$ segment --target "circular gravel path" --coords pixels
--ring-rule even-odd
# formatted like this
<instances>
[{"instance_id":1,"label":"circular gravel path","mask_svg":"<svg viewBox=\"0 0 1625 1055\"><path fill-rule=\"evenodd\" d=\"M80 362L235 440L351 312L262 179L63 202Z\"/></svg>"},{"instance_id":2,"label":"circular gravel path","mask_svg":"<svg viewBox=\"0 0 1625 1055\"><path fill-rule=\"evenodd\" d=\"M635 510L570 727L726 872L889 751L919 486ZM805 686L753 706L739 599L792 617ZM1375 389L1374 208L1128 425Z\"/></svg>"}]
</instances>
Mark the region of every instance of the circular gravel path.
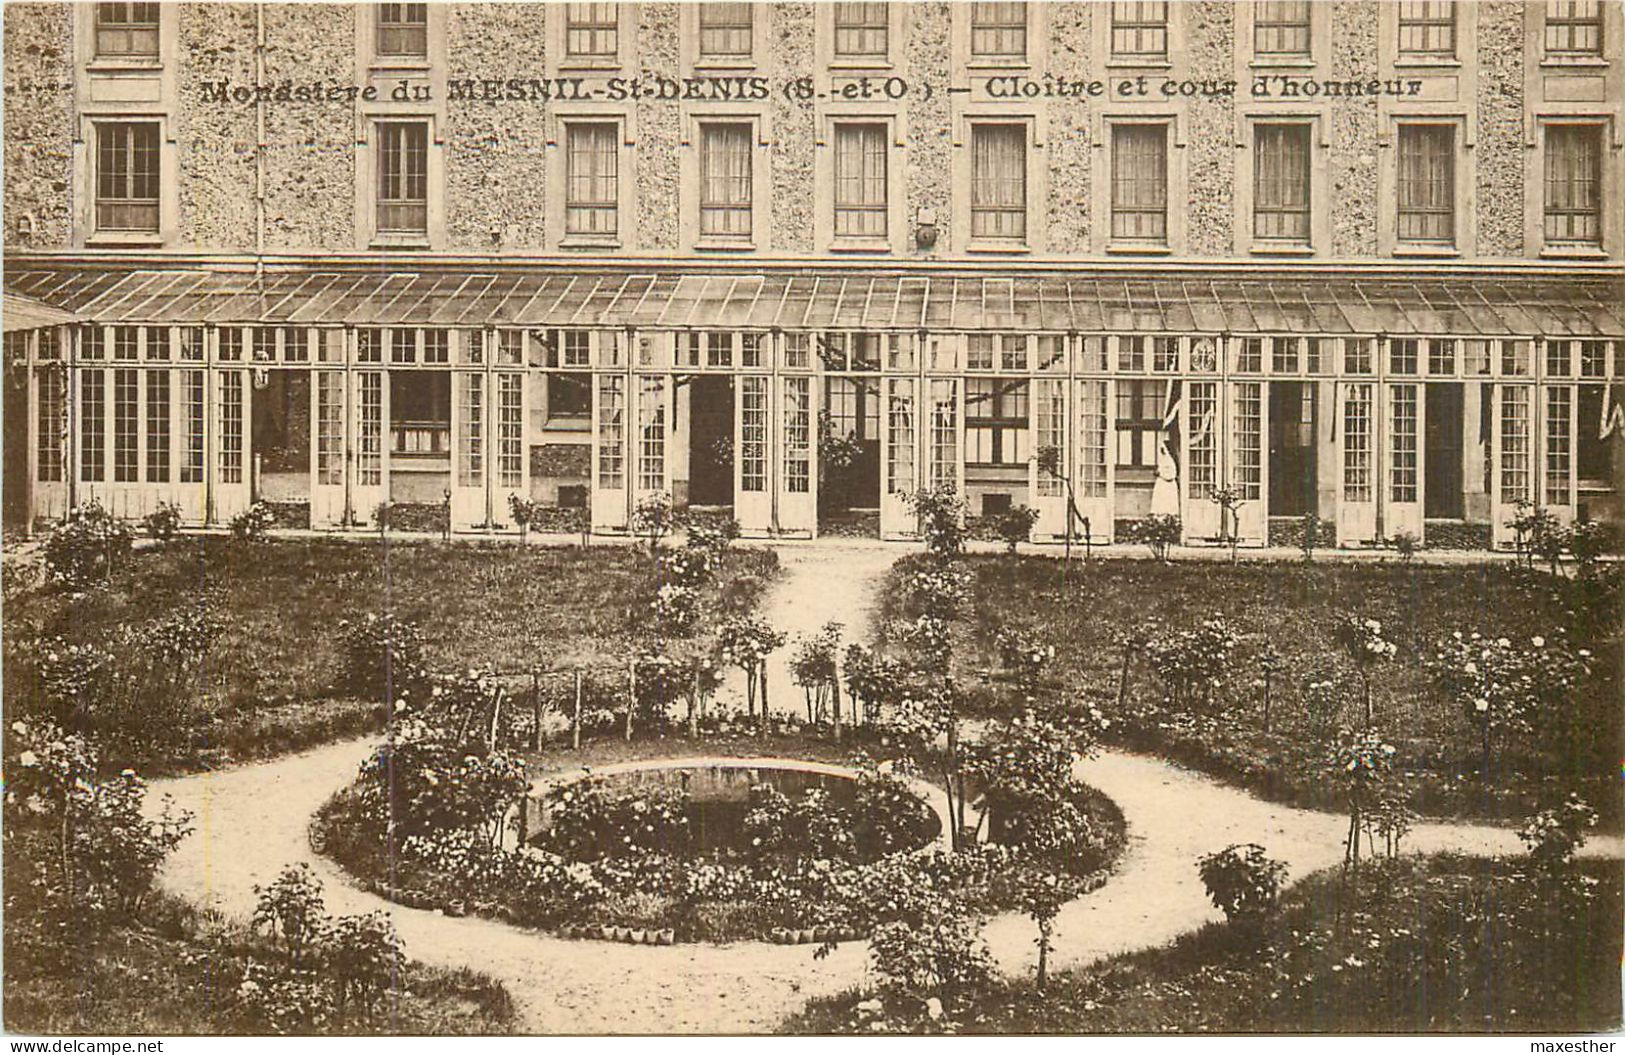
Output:
<instances>
[{"instance_id":1,"label":"circular gravel path","mask_svg":"<svg viewBox=\"0 0 1625 1055\"><path fill-rule=\"evenodd\" d=\"M268 883L286 865L306 861L325 882L328 909L338 915L383 909L393 917L410 957L433 965L479 969L506 984L515 1001L521 1031L529 1033L757 1033L770 1031L812 998L860 985L867 969L864 943L847 943L820 961L811 947L752 943L655 947L564 940L500 923L404 908L354 886L336 865L310 851L307 826L320 805L352 780L376 739L342 741L270 762L152 783L154 809L165 793L195 814L195 830L166 862L160 880L170 892L243 921L253 912L253 885ZM1127 820L1129 844L1112 879L1100 890L1065 907L1056 924L1053 966L1077 966L1118 952L1157 946L1220 916L1206 899L1193 863L1198 856L1236 842L1257 842L1288 865L1292 879L1340 861L1346 818L1273 804L1157 758L1106 750L1078 766L1078 776L1117 802ZM870 603L888 565L907 550L834 544L781 548L784 571L767 600L764 617L794 635L814 632L830 618L845 623L847 640L865 640ZM1500 854L1522 850L1512 830L1478 825L1422 824L1407 839L1407 851ZM984 933L1006 971L1028 971L1036 957L1034 925L1012 914L991 921ZM781 663L770 674L778 710L801 701ZM1625 857L1621 838L1607 836L1587 845L1588 855Z\"/></svg>"}]
</instances>

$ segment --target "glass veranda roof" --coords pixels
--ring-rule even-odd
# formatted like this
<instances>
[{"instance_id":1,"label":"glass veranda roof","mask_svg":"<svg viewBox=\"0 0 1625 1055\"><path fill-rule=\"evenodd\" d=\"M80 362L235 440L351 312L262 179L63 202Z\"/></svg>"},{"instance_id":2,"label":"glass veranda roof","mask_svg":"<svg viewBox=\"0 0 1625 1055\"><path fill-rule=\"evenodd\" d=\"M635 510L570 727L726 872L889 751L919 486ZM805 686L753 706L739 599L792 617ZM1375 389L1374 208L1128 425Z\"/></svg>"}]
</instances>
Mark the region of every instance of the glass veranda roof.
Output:
<instances>
[{"instance_id":1,"label":"glass veranda roof","mask_svg":"<svg viewBox=\"0 0 1625 1055\"><path fill-rule=\"evenodd\" d=\"M652 272L643 270L535 271L303 269L264 272L194 269L113 270L62 266L12 271L4 288L92 322L155 324L268 324L374 326L508 326L677 329L807 329L1173 333L1279 333L1486 336L1625 337L1625 288L1605 277L1502 279L1433 277L1410 279L1312 276L1172 277L1038 273L1013 276L955 275Z\"/></svg>"}]
</instances>

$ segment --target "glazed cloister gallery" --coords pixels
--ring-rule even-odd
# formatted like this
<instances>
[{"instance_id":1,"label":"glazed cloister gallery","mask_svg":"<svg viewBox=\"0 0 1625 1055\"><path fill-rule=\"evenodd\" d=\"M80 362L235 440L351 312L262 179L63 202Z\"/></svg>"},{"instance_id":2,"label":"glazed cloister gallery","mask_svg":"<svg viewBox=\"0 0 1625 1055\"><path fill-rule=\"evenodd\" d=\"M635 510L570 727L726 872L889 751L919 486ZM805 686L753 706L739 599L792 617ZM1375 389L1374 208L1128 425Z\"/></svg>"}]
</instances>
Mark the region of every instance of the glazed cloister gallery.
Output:
<instances>
[{"instance_id":1,"label":"glazed cloister gallery","mask_svg":"<svg viewBox=\"0 0 1625 1055\"><path fill-rule=\"evenodd\" d=\"M371 529L387 503L398 522L457 532L514 531L513 495L561 512L556 523L622 534L645 496L668 495L677 507L725 509L749 536L810 537L839 531L906 539L916 530L907 499L917 488L953 485L978 517L1025 505L1038 511L1033 540L1120 538L1127 523L1158 513L1178 515L1186 542L1290 543L1313 512L1343 546L1370 545L1406 532L1433 546L1508 546L1520 502L1570 520L1616 518L1625 322L1614 275L1405 274L1376 267L1272 274L1200 267L588 266L566 262L457 269L260 265L134 269L66 264L12 270L6 292L7 517L31 525L93 500L128 518L174 502L190 525L221 525L256 501L269 504L284 527Z\"/></svg>"}]
</instances>

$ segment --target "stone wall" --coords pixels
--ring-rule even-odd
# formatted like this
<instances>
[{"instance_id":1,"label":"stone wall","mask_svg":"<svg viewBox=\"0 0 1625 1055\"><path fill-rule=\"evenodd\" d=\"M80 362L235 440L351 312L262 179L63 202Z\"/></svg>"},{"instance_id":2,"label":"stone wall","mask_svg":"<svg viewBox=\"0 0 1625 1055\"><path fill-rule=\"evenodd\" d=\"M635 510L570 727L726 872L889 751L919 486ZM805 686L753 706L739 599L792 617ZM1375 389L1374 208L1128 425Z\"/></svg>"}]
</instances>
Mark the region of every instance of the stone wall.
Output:
<instances>
[{"instance_id":1,"label":"stone wall","mask_svg":"<svg viewBox=\"0 0 1625 1055\"><path fill-rule=\"evenodd\" d=\"M1170 208L1188 208L1187 231L1190 254L1197 256L1229 256L1236 250L1233 217L1236 150L1234 146L1235 96L1200 96L1188 107L1189 202L1171 201ZM1186 14L1188 59L1181 72L1184 77L1201 80L1226 80L1231 67L1235 34L1233 5L1223 0L1206 0L1189 5Z\"/></svg>"},{"instance_id":2,"label":"stone wall","mask_svg":"<svg viewBox=\"0 0 1625 1055\"><path fill-rule=\"evenodd\" d=\"M1476 175L1477 215L1477 250L1483 256L1521 256L1524 251L1524 60L1524 4L1518 0L1481 0L1478 9L1478 136L1472 164Z\"/></svg>"},{"instance_id":3,"label":"stone wall","mask_svg":"<svg viewBox=\"0 0 1625 1055\"><path fill-rule=\"evenodd\" d=\"M927 257L943 256L951 244L950 175L952 168L952 133L948 94L936 90L928 100L917 96L911 100L908 111L907 142L901 164L905 182L905 220L911 255ZM907 22L908 30L902 57L902 76L911 83L930 81L940 84L952 68L950 60L950 13L946 3L921 3L909 9ZM923 208L933 210L937 224L937 239L933 247L919 249L915 240L916 220Z\"/></svg>"},{"instance_id":4,"label":"stone wall","mask_svg":"<svg viewBox=\"0 0 1625 1055\"><path fill-rule=\"evenodd\" d=\"M782 92L774 92L770 120L771 133L770 166L772 186L770 247L777 252L809 253L814 249L814 163L818 152L814 107L787 99ZM773 3L769 18L769 69L781 76L808 71L814 50L814 14L811 3Z\"/></svg>"},{"instance_id":5,"label":"stone wall","mask_svg":"<svg viewBox=\"0 0 1625 1055\"><path fill-rule=\"evenodd\" d=\"M237 84L254 84L256 27L254 4L190 3L162 9L178 18L176 74L180 88L173 124L179 160L178 205L179 238L183 246L225 250L252 251L256 237L255 107L232 104L203 104L197 100L196 85L224 78ZM340 208L346 214L353 213L353 193ZM346 84L354 75L346 73Z\"/></svg>"},{"instance_id":6,"label":"stone wall","mask_svg":"<svg viewBox=\"0 0 1625 1055\"><path fill-rule=\"evenodd\" d=\"M1332 239L1331 256L1338 257L1374 256L1377 251L1377 223L1378 109L1376 96L1353 100L1346 99L1328 109L1330 125L1330 219ZM1379 67L1377 45L1379 10L1374 0L1338 3L1333 9L1331 78L1336 79L1369 79Z\"/></svg>"},{"instance_id":7,"label":"stone wall","mask_svg":"<svg viewBox=\"0 0 1625 1055\"><path fill-rule=\"evenodd\" d=\"M462 101L446 105L444 137L447 248L467 251L538 250L546 243L548 108L533 102ZM448 79L454 80L539 74L546 69L546 40L536 6L518 3L452 4L446 18Z\"/></svg>"},{"instance_id":8,"label":"stone wall","mask_svg":"<svg viewBox=\"0 0 1625 1055\"><path fill-rule=\"evenodd\" d=\"M265 106L266 191L265 244L268 250L345 249L354 247L355 155L354 115L346 104ZM265 80L274 83L287 79L297 84L329 79L344 85L355 77L355 8L344 4L269 4L264 7L266 41Z\"/></svg>"},{"instance_id":9,"label":"stone wall","mask_svg":"<svg viewBox=\"0 0 1625 1055\"><path fill-rule=\"evenodd\" d=\"M636 103L638 228L637 247L675 252L679 247L681 109L667 102L645 99ZM678 6L671 3L644 3L639 6L639 68L675 76L679 70Z\"/></svg>"},{"instance_id":10,"label":"stone wall","mask_svg":"<svg viewBox=\"0 0 1625 1055\"><path fill-rule=\"evenodd\" d=\"M73 223L70 214L75 112L71 5L56 3L11 3L4 5L4 107L5 243L7 247L42 249L61 248L70 245ZM24 237L23 217L28 217L33 231Z\"/></svg>"}]
</instances>

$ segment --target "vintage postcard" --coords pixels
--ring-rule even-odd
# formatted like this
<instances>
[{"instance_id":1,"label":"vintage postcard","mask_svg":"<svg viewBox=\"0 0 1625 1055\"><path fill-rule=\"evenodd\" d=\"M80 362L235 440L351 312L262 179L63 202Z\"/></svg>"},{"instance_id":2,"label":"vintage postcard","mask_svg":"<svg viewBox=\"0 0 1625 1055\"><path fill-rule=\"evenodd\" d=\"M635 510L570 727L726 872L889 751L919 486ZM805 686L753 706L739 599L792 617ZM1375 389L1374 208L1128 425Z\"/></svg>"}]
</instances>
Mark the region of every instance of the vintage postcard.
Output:
<instances>
[{"instance_id":1,"label":"vintage postcard","mask_svg":"<svg viewBox=\"0 0 1625 1055\"><path fill-rule=\"evenodd\" d=\"M4 1030L23 1037L904 1034L1521 1034L1538 1050L1607 1051L1620 1027L1625 830L1621 531L1625 502L1625 12L1614 0L589 3L23 3L4 4Z\"/></svg>"}]
</instances>

